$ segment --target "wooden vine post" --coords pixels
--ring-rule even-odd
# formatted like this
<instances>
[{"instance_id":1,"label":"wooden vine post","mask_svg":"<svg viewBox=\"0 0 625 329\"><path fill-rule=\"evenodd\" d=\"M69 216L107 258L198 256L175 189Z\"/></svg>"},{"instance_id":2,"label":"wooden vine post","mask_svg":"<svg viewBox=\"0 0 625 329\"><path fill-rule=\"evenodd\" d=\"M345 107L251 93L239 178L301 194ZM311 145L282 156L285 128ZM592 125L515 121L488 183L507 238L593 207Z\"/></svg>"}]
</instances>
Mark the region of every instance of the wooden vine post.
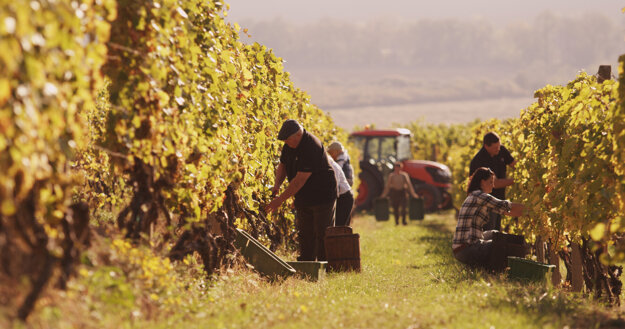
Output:
<instances>
[{"instance_id":1,"label":"wooden vine post","mask_svg":"<svg viewBox=\"0 0 625 329\"><path fill-rule=\"evenodd\" d=\"M538 236L536 239L535 246L537 261L543 263L545 262L545 245L543 241L542 237Z\"/></svg>"},{"instance_id":2,"label":"wooden vine post","mask_svg":"<svg viewBox=\"0 0 625 329\"><path fill-rule=\"evenodd\" d=\"M559 263L560 263L560 259L555 251L555 249L551 244L548 249L549 263L550 264L555 265L555 268L552 274L552 278L551 278L553 287L557 287L561 285L562 276L560 272L560 268Z\"/></svg>"},{"instance_id":3,"label":"wooden vine post","mask_svg":"<svg viewBox=\"0 0 625 329\"><path fill-rule=\"evenodd\" d=\"M433 144L432 146L432 150L431 161L435 161L436 162L438 158L438 146L437 144Z\"/></svg>"},{"instance_id":4,"label":"wooden vine post","mask_svg":"<svg viewBox=\"0 0 625 329\"><path fill-rule=\"evenodd\" d=\"M576 243L571 243L571 262L572 264L571 269L572 271L571 276L571 280L572 290L575 292L581 292L583 288L584 283L583 279L582 266L581 249L580 245Z\"/></svg>"},{"instance_id":5,"label":"wooden vine post","mask_svg":"<svg viewBox=\"0 0 625 329\"><path fill-rule=\"evenodd\" d=\"M597 80L599 83L603 83L606 80L610 80L611 78L611 66L609 65L600 65L598 71L597 76Z\"/></svg>"}]
</instances>

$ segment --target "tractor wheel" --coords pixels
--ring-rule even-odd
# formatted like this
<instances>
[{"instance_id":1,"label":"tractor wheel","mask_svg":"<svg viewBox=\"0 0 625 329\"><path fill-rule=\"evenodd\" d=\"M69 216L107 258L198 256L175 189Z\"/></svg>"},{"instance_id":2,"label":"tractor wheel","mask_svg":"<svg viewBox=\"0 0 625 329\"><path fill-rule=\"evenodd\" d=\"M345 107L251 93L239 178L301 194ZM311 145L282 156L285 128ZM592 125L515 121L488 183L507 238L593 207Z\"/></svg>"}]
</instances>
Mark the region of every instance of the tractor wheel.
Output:
<instances>
[{"instance_id":1,"label":"tractor wheel","mask_svg":"<svg viewBox=\"0 0 625 329\"><path fill-rule=\"evenodd\" d=\"M419 195L423 198L424 202L424 209L428 212L432 212L438 210L441 202L442 198L440 191L435 187L427 184L415 184L414 187L415 193Z\"/></svg>"},{"instance_id":2,"label":"tractor wheel","mask_svg":"<svg viewBox=\"0 0 625 329\"><path fill-rule=\"evenodd\" d=\"M382 191L380 185L373 175L367 172L360 173L360 183L358 187L358 193L355 201L356 211L365 210L370 210L373 206L373 200L380 195Z\"/></svg>"}]
</instances>

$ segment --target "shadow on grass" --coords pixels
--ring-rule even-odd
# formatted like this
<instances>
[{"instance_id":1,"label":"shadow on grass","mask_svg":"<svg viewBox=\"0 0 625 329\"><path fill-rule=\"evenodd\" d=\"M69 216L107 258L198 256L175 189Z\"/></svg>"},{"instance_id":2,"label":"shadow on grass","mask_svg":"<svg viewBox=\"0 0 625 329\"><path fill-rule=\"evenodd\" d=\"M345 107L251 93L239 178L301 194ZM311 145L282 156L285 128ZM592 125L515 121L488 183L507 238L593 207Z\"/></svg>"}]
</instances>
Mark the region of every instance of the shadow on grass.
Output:
<instances>
[{"instance_id":1,"label":"shadow on grass","mask_svg":"<svg viewBox=\"0 0 625 329\"><path fill-rule=\"evenodd\" d=\"M537 322L548 323L558 322L562 325L571 328L625 328L625 322L623 309L607 305L600 301L594 300L590 297L577 294L561 289L547 289L544 285L524 283L506 280L500 285L501 293L490 295L490 302L503 307L509 307L515 309L518 313L522 313L535 318Z\"/></svg>"},{"instance_id":2,"label":"shadow on grass","mask_svg":"<svg viewBox=\"0 0 625 329\"><path fill-rule=\"evenodd\" d=\"M451 235L445 234L446 235L440 234L438 235L428 235L416 237L409 239L412 242L417 242L421 243L426 242L435 242L442 241L447 244L451 243Z\"/></svg>"},{"instance_id":3,"label":"shadow on grass","mask_svg":"<svg viewBox=\"0 0 625 329\"><path fill-rule=\"evenodd\" d=\"M427 269L432 268L445 266L446 267L454 264L451 262L435 262L437 263L425 264L417 265L413 264L407 265L408 268L418 270Z\"/></svg>"},{"instance_id":4,"label":"shadow on grass","mask_svg":"<svg viewBox=\"0 0 625 329\"><path fill-rule=\"evenodd\" d=\"M410 238L409 241L422 246L423 256L429 256L434 261L426 263L420 262L406 265L409 269L417 271L425 271L427 275L431 276L433 281L452 283L457 283L464 282L468 280L477 281L482 281L491 275L481 269L469 267L457 261L453 256L451 247L453 234L449 229L449 225L445 225L437 222L426 222L419 226L425 229L423 234Z\"/></svg>"},{"instance_id":5,"label":"shadow on grass","mask_svg":"<svg viewBox=\"0 0 625 329\"><path fill-rule=\"evenodd\" d=\"M424 222L419 225L426 230L425 234L414 237L410 241L425 244L425 255L438 255L437 260L429 264L407 265L409 269L427 271L434 281L446 282L450 283L472 281L486 281L499 291L489 294L489 305L496 305L502 309L509 308L535 319L537 324L547 324L558 323L563 326L571 328L625 328L625 311L621 308L611 307L599 301L594 301L590 298L561 289L549 289L543 285L518 282L508 280L505 274L492 274L482 269L469 267L456 261L452 254L451 243L453 232L451 226L444 223L444 218L437 218L432 221Z\"/></svg>"},{"instance_id":6,"label":"shadow on grass","mask_svg":"<svg viewBox=\"0 0 625 329\"><path fill-rule=\"evenodd\" d=\"M437 222L428 221L420 224L421 227L442 233L453 233L449 226L443 223Z\"/></svg>"},{"instance_id":7,"label":"shadow on grass","mask_svg":"<svg viewBox=\"0 0 625 329\"><path fill-rule=\"evenodd\" d=\"M448 256L452 258L452 251L451 247L452 235L450 232L440 231L436 230L441 226L433 225L427 225L429 226L424 226L431 234L422 235L413 237L408 240L417 244L426 245L425 251L425 255L434 255L438 254Z\"/></svg>"}]
</instances>

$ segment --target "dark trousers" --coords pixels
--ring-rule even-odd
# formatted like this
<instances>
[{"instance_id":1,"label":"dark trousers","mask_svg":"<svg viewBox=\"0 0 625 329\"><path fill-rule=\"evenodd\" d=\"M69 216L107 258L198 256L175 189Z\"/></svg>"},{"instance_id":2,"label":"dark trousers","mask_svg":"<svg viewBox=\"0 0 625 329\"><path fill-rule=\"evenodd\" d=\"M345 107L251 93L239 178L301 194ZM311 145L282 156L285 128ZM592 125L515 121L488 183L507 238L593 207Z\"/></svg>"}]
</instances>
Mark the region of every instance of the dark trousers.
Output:
<instances>
[{"instance_id":1,"label":"dark trousers","mask_svg":"<svg viewBox=\"0 0 625 329\"><path fill-rule=\"evenodd\" d=\"M502 215L494 212L490 212L489 215L489 221L484 227L484 231L493 230L501 231L501 223Z\"/></svg>"},{"instance_id":2,"label":"dark trousers","mask_svg":"<svg viewBox=\"0 0 625 329\"><path fill-rule=\"evenodd\" d=\"M354 202L354 198L352 192L348 190L348 192L341 194L337 200L336 207L336 213L335 226L349 226L351 221L351 213L353 206Z\"/></svg>"},{"instance_id":3,"label":"dark trousers","mask_svg":"<svg viewBox=\"0 0 625 329\"><path fill-rule=\"evenodd\" d=\"M401 214L403 224L406 224L406 218L407 200L406 191L402 189L403 190L390 189L389 194L390 199L391 203L391 207L393 208L396 224L399 224L399 218Z\"/></svg>"},{"instance_id":4,"label":"dark trousers","mask_svg":"<svg viewBox=\"0 0 625 329\"><path fill-rule=\"evenodd\" d=\"M507 234L499 232L494 233L492 240L493 245L488 266L491 270L499 272L503 271L507 266L507 256L514 256L522 258L526 256L529 252L529 247L525 242L524 236L519 235Z\"/></svg>"},{"instance_id":5,"label":"dark trousers","mask_svg":"<svg viewBox=\"0 0 625 329\"><path fill-rule=\"evenodd\" d=\"M485 240L469 245L458 252L454 252L454 257L459 261L467 265L478 267L482 267L486 268L488 264L491 253L492 247L492 240Z\"/></svg>"},{"instance_id":6,"label":"dark trousers","mask_svg":"<svg viewBox=\"0 0 625 329\"><path fill-rule=\"evenodd\" d=\"M336 204L336 200L325 204L311 206L296 206L296 226L298 233L298 240L300 255L298 258L299 261L312 261L317 260L322 261L326 260L324 243L325 231L326 228L333 225Z\"/></svg>"},{"instance_id":7,"label":"dark trousers","mask_svg":"<svg viewBox=\"0 0 625 329\"><path fill-rule=\"evenodd\" d=\"M529 249L522 236L509 234L495 233L492 240L484 240L467 246L458 252L454 252L454 257L459 261L470 266L481 267L498 272L505 270L508 256L524 257L529 253Z\"/></svg>"}]
</instances>

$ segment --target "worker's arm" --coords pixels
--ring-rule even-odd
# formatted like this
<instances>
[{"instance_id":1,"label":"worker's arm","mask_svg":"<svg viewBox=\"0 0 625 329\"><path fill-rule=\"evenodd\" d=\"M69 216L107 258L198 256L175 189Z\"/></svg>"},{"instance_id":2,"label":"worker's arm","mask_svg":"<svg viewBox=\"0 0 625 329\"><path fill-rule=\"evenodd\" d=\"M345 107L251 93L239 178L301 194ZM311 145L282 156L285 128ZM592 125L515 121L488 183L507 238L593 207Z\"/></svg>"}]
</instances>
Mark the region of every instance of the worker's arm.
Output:
<instances>
[{"instance_id":1,"label":"worker's arm","mask_svg":"<svg viewBox=\"0 0 625 329\"><path fill-rule=\"evenodd\" d=\"M506 165L510 166L511 168L515 168L516 163L516 159L513 158L510 152L506 147L502 145L500 151L500 156L502 156Z\"/></svg>"},{"instance_id":2,"label":"worker's arm","mask_svg":"<svg viewBox=\"0 0 625 329\"><path fill-rule=\"evenodd\" d=\"M505 160L507 163L507 165L514 169L517 162L516 161L511 155L509 151L503 147L501 148L503 149L499 152L502 152ZM503 188L514 184L514 180L507 178L502 179L496 178L495 180L494 187L497 188Z\"/></svg>"},{"instance_id":3,"label":"worker's arm","mask_svg":"<svg viewBox=\"0 0 625 329\"><path fill-rule=\"evenodd\" d=\"M404 172L403 175L404 176L406 180L406 184L408 185L409 189L409 191L412 197L417 199L421 197L419 195L415 193L413 186L410 180L410 178L408 174Z\"/></svg>"},{"instance_id":4,"label":"worker's arm","mask_svg":"<svg viewBox=\"0 0 625 329\"><path fill-rule=\"evenodd\" d=\"M511 185L515 182L511 179L507 178L495 178L494 184L494 188L503 188Z\"/></svg>"},{"instance_id":5,"label":"worker's arm","mask_svg":"<svg viewBox=\"0 0 625 329\"><path fill-rule=\"evenodd\" d=\"M514 217L518 217L522 216L524 211L525 207L523 204L519 203L511 202L511 210L507 213L505 214Z\"/></svg>"},{"instance_id":6,"label":"worker's arm","mask_svg":"<svg viewBox=\"0 0 625 329\"><path fill-rule=\"evenodd\" d=\"M296 194L304 185L312 173L310 172L297 172L296 176L290 182L288 186L284 192L275 198L267 205L265 209L267 213L272 212L276 210L280 207L282 203L292 196Z\"/></svg>"},{"instance_id":7,"label":"worker's arm","mask_svg":"<svg viewBox=\"0 0 625 329\"><path fill-rule=\"evenodd\" d=\"M280 187L285 179L286 177L286 170L285 166L281 161L276 169L275 176L275 181L274 186L272 189L272 197L278 194Z\"/></svg>"}]
</instances>

